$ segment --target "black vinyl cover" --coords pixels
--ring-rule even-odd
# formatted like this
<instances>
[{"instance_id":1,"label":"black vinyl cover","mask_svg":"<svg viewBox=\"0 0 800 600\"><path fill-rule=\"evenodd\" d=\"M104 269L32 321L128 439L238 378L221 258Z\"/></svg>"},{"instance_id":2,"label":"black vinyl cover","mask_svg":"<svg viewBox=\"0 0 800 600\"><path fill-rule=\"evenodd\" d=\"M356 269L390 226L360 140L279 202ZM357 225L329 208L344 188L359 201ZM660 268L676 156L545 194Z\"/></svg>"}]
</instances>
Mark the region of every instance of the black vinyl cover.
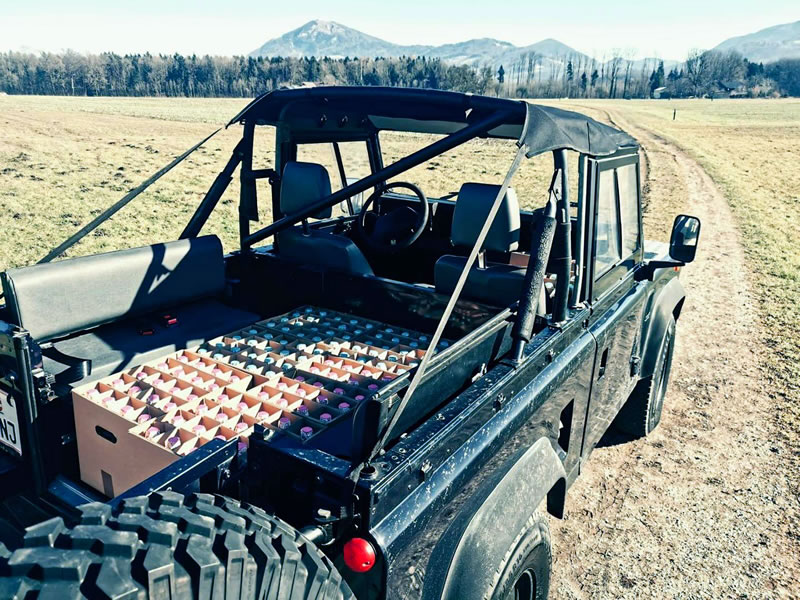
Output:
<instances>
[{"instance_id":1,"label":"black vinyl cover","mask_svg":"<svg viewBox=\"0 0 800 600\"><path fill-rule=\"evenodd\" d=\"M625 147L638 147L636 140L624 132L579 113L548 106L536 105L523 101L428 89L344 86L323 86L314 88L274 90L254 100L227 125L247 121L270 125L286 124L290 127L312 127L316 135L326 136L326 127L336 132L347 115L347 123L358 128L367 116L394 119L392 129L401 130L415 121L414 131L440 134L458 129L493 112L507 112L507 121L489 132L488 137L514 139L525 145L527 158L555 149L568 149L596 156L612 154ZM298 119L298 114L309 118ZM291 106L293 111L285 110Z\"/></svg>"},{"instance_id":2,"label":"black vinyl cover","mask_svg":"<svg viewBox=\"0 0 800 600\"><path fill-rule=\"evenodd\" d=\"M3 289L10 314L17 324L27 329L34 338L43 342L123 318L144 314L222 293L225 286L224 261L221 243L215 235L195 238L42 264L8 270L2 274Z\"/></svg>"}]
</instances>

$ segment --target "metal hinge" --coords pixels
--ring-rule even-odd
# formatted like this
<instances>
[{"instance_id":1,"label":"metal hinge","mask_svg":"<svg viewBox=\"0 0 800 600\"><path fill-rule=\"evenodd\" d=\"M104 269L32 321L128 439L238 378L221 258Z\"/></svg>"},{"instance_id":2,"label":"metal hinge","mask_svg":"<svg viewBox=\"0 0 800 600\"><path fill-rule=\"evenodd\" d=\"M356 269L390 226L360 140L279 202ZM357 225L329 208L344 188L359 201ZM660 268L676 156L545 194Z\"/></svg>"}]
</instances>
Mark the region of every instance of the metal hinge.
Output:
<instances>
[{"instance_id":1,"label":"metal hinge","mask_svg":"<svg viewBox=\"0 0 800 600\"><path fill-rule=\"evenodd\" d=\"M641 367L641 357L637 355L633 355L630 362L631 368L630 372L632 378L639 375Z\"/></svg>"}]
</instances>

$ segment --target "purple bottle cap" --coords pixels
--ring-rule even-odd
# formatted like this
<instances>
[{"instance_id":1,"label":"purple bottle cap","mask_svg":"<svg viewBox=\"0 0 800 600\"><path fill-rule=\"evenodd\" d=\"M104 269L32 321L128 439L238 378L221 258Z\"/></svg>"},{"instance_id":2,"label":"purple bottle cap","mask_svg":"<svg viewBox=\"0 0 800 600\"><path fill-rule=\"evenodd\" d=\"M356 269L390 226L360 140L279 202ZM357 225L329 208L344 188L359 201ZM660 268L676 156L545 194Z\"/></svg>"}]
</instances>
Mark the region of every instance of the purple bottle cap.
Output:
<instances>
[{"instance_id":1,"label":"purple bottle cap","mask_svg":"<svg viewBox=\"0 0 800 600\"><path fill-rule=\"evenodd\" d=\"M196 409L196 413L199 415L205 414L207 412L208 408L205 403L201 403Z\"/></svg>"},{"instance_id":2,"label":"purple bottle cap","mask_svg":"<svg viewBox=\"0 0 800 600\"><path fill-rule=\"evenodd\" d=\"M269 398L269 394L265 391L260 391L258 394L258 398L261 399L267 399Z\"/></svg>"},{"instance_id":3,"label":"purple bottle cap","mask_svg":"<svg viewBox=\"0 0 800 600\"><path fill-rule=\"evenodd\" d=\"M281 429L287 429L291 424L291 420L287 417L281 417L278 422L278 427Z\"/></svg>"},{"instance_id":4,"label":"purple bottle cap","mask_svg":"<svg viewBox=\"0 0 800 600\"><path fill-rule=\"evenodd\" d=\"M119 409L120 413L124 416L125 415L132 410L133 410L133 407L129 405L124 405Z\"/></svg>"},{"instance_id":5,"label":"purple bottle cap","mask_svg":"<svg viewBox=\"0 0 800 600\"><path fill-rule=\"evenodd\" d=\"M219 385L215 383L211 383L211 384L209 387L210 390L214 391L219 389L220 387Z\"/></svg>"},{"instance_id":6,"label":"purple bottle cap","mask_svg":"<svg viewBox=\"0 0 800 600\"><path fill-rule=\"evenodd\" d=\"M151 427L147 429L145 436L146 438L150 439L154 437L160 433L160 430L156 427Z\"/></svg>"},{"instance_id":7,"label":"purple bottle cap","mask_svg":"<svg viewBox=\"0 0 800 600\"><path fill-rule=\"evenodd\" d=\"M203 383L203 379L200 377L195 377L192 379L192 383L197 384L201 384Z\"/></svg>"},{"instance_id":8,"label":"purple bottle cap","mask_svg":"<svg viewBox=\"0 0 800 600\"><path fill-rule=\"evenodd\" d=\"M172 410L172 409L176 408L177 405L173 402L169 401L171 402L166 403L164 407L163 406L163 410L168 411Z\"/></svg>"},{"instance_id":9,"label":"purple bottle cap","mask_svg":"<svg viewBox=\"0 0 800 600\"><path fill-rule=\"evenodd\" d=\"M152 381L152 385L157 387L163 384L164 382L162 379L158 378L157 378Z\"/></svg>"},{"instance_id":10,"label":"purple bottle cap","mask_svg":"<svg viewBox=\"0 0 800 600\"><path fill-rule=\"evenodd\" d=\"M130 388L129 387L128 393L132 395L140 393L142 391L140 387L136 385L135 385Z\"/></svg>"},{"instance_id":11,"label":"purple bottle cap","mask_svg":"<svg viewBox=\"0 0 800 600\"><path fill-rule=\"evenodd\" d=\"M137 418L137 422L140 423L144 423L152 419L151 415L147 414L148 413L143 413Z\"/></svg>"},{"instance_id":12,"label":"purple bottle cap","mask_svg":"<svg viewBox=\"0 0 800 600\"><path fill-rule=\"evenodd\" d=\"M190 401L196 400L199 396L193 393L192 393L187 396L187 400Z\"/></svg>"},{"instance_id":13,"label":"purple bottle cap","mask_svg":"<svg viewBox=\"0 0 800 600\"><path fill-rule=\"evenodd\" d=\"M322 382L321 382L318 381L313 383L313 386L319 388L323 388L324 386Z\"/></svg>"},{"instance_id":14,"label":"purple bottle cap","mask_svg":"<svg viewBox=\"0 0 800 600\"><path fill-rule=\"evenodd\" d=\"M168 368L168 364L165 362L163 362L158 364L158 368L163 370Z\"/></svg>"},{"instance_id":15,"label":"purple bottle cap","mask_svg":"<svg viewBox=\"0 0 800 600\"><path fill-rule=\"evenodd\" d=\"M322 413L319 418L321 422L327 423L331 421L332 421L332 415L329 413Z\"/></svg>"},{"instance_id":16,"label":"purple bottle cap","mask_svg":"<svg viewBox=\"0 0 800 600\"><path fill-rule=\"evenodd\" d=\"M221 394L220 396L219 394L218 400L221 402L226 402L230 400L229 396L226 394Z\"/></svg>"},{"instance_id":17,"label":"purple bottle cap","mask_svg":"<svg viewBox=\"0 0 800 600\"><path fill-rule=\"evenodd\" d=\"M377 390L379 386L376 384L369 384L368 387L368 389L372 391Z\"/></svg>"},{"instance_id":18,"label":"purple bottle cap","mask_svg":"<svg viewBox=\"0 0 800 600\"><path fill-rule=\"evenodd\" d=\"M172 424L176 426L182 424L185 420L182 415L176 415L172 420Z\"/></svg>"},{"instance_id":19,"label":"purple bottle cap","mask_svg":"<svg viewBox=\"0 0 800 600\"><path fill-rule=\"evenodd\" d=\"M300 429L300 434L302 439L306 439L310 438L313 434L314 432L312 428L308 426L305 426Z\"/></svg>"},{"instance_id":20,"label":"purple bottle cap","mask_svg":"<svg viewBox=\"0 0 800 600\"><path fill-rule=\"evenodd\" d=\"M239 441L237 445L238 452L242 452L246 450L247 448L247 444L244 442Z\"/></svg>"},{"instance_id":21,"label":"purple bottle cap","mask_svg":"<svg viewBox=\"0 0 800 600\"><path fill-rule=\"evenodd\" d=\"M227 420L228 419L227 415L223 412L220 412L214 417L217 422L221 423Z\"/></svg>"},{"instance_id":22,"label":"purple bottle cap","mask_svg":"<svg viewBox=\"0 0 800 600\"><path fill-rule=\"evenodd\" d=\"M175 367L171 372L175 375L178 376L184 373L184 369L182 367L178 366L179 367Z\"/></svg>"},{"instance_id":23,"label":"purple bottle cap","mask_svg":"<svg viewBox=\"0 0 800 600\"><path fill-rule=\"evenodd\" d=\"M339 409L345 411L349 410L350 408L350 404L347 402L341 402L338 406Z\"/></svg>"},{"instance_id":24,"label":"purple bottle cap","mask_svg":"<svg viewBox=\"0 0 800 600\"><path fill-rule=\"evenodd\" d=\"M136 379L140 380L145 379L148 375L144 371L140 371L136 373Z\"/></svg>"},{"instance_id":25,"label":"purple bottle cap","mask_svg":"<svg viewBox=\"0 0 800 600\"><path fill-rule=\"evenodd\" d=\"M193 427L192 430L195 434L206 432L206 428L203 424L198 424Z\"/></svg>"},{"instance_id":26,"label":"purple bottle cap","mask_svg":"<svg viewBox=\"0 0 800 600\"><path fill-rule=\"evenodd\" d=\"M320 395L318 397L317 395L316 401L321 404L328 404L329 402L328 398L326 396Z\"/></svg>"},{"instance_id":27,"label":"purple bottle cap","mask_svg":"<svg viewBox=\"0 0 800 600\"><path fill-rule=\"evenodd\" d=\"M216 439L223 440L223 441L227 439L225 436L220 434L221 435L216 435L214 439Z\"/></svg>"},{"instance_id":28,"label":"purple bottle cap","mask_svg":"<svg viewBox=\"0 0 800 600\"><path fill-rule=\"evenodd\" d=\"M302 415L306 415L308 414L308 410L307 406L304 405L300 405L296 410L297 413Z\"/></svg>"},{"instance_id":29,"label":"purple bottle cap","mask_svg":"<svg viewBox=\"0 0 800 600\"><path fill-rule=\"evenodd\" d=\"M288 389L288 385L284 382L279 382L276 387L280 390L283 391Z\"/></svg>"},{"instance_id":30,"label":"purple bottle cap","mask_svg":"<svg viewBox=\"0 0 800 600\"><path fill-rule=\"evenodd\" d=\"M288 405L288 400L287 400L283 398L278 398L280 399L275 400L275 403L282 408L286 408Z\"/></svg>"},{"instance_id":31,"label":"purple bottle cap","mask_svg":"<svg viewBox=\"0 0 800 600\"><path fill-rule=\"evenodd\" d=\"M259 411L256 416L257 420L261 421L268 418L270 414L266 411Z\"/></svg>"},{"instance_id":32,"label":"purple bottle cap","mask_svg":"<svg viewBox=\"0 0 800 600\"><path fill-rule=\"evenodd\" d=\"M217 375L219 375L223 373L223 371L222 370L218 368L214 368L212 371L212 374Z\"/></svg>"},{"instance_id":33,"label":"purple bottle cap","mask_svg":"<svg viewBox=\"0 0 800 600\"><path fill-rule=\"evenodd\" d=\"M296 395L297 395L301 397L305 397L307 394L307 393L304 389L300 388L299 388L295 391Z\"/></svg>"},{"instance_id":34,"label":"purple bottle cap","mask_svg":"<svg viewBox=\"0 0 800 600\"><path fill-rule=\"evenodd\" d=\"M156 394L151 394L148 398L148 403L152 404L157 402L162 399Z\"/></svg>"},{"instance_id":35,"label":"purple bottle cap","mask_svg":"<svg viewBox=\"0 0 800 600\"><path fill-rule=\"evenodd\" d=\"M333 392L340 395L345 393L345 391L344 389L340 387L335 387L337 388L334 388Z\"/></svg>"},{"instance_id":36,"label":"purple bottle cap","mask_svg":"<svg viewBox=\"0 0 800 600\"><path fill-rule=\"evenodd\" d=\"M173 387L170 392L172 394L178 394L182 391L181 388L177 387Z\"/></svg>"},{"instance_id":37,"label":"purple bottle cap","mask_svg":"<svg viewBox=\"0 0 800 600\"><path fill-rule=\"evenodd\" d=\"M240 381L240 377L238 375L232 374L230 377L230 381L232 382L236 382Z\"/></svg>"},{"instance_id":38,"label":"purple bottle cap","mask_svg":"<svg viewBox=\"0 0 800 600\"><path fill-rule=\"evenodd\" d=\"M99 392L95 389L90 389L85 392L86 397L87 396L90 397L95 395Z\"/></svg>"},{"instance_id":39,"label":"purple bottle cap","mask_svg":"<svg viewBox=\"0 0 800 600\"><path fill-rule=\"evenodd\" d=\"M364 400L365 396L362 394L358 394L353 398L358 401Z\"/></svg>"},{"instance_id":40,"label":"purple bottle cap","mask_svg":"<svg viewBox=\"0 0 800 600\"><path fill-rule=\"evenodd\" d=\"M364 369L366 370L362 370L361 374L364 376L369 377L371 377L372 376L372 372L368 370Z\"/></svg>"},{"instance_id":41,"label":"purple bottle cap","mask_svg":"<svg viewBox=\"0 0 800 600\"><path fill-rule=\"evenodd\" d=\"M124 384L124 381L121 379L115 379L112 383L113 386L120 386Z\"/></svg>"},{"instance_id":42,"label":"purple bottle cap","mask_svg":"<svg viewBox=\"0 0 800 600\"><path fill-rule=\"evenodd\" d=\"M295 375L295 380L300 382L304 382L306 378L301 375L297 375L296 377Z\"/></svg>"},{"instance_id":43,"label":"purple bottle cap","mask_svg":"<svg viewBox=\"0 0 800 600\"><path fill-rule=\"evenodd\" d=\"M179 437L177 436L171 436L173 437L169 437L166 441L166 447L170 449L175 449L179 446L181 442Z\"/></svg>"},{"instance_id":44,"label":"purple bottle cap","mask_svg":"<svg viewBox=\"0 0 800 600\"><path fill-rule=\"evenodd\" d=\"M244 402L239 402L237 406L237 408L241 411L245 411L249 408L247 404Z\"/></svg>"},{"instance_id":45,"label":"purple bottle cap","mask_svg":"<svg viewBox=\"0 0 800 600\"><path fill-rule=\"evenodd\" d=\"M247 429L248 425L247 424L243 422L238 422L234 428L235 432L241 432Z\"/></svg>"}]
</instances>

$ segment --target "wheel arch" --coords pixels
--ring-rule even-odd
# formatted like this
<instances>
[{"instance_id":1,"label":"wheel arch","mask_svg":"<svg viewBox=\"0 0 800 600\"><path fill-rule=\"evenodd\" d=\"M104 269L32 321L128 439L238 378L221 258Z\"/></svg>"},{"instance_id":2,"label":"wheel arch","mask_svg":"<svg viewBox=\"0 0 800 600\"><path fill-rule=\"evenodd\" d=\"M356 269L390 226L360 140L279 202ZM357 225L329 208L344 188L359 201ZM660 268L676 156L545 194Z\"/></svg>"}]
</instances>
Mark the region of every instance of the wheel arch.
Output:
<instances>
[{"instance_id":1,"label":"wheel arch","mask_svg":"<svg viewBox=\"0 0 800 600\"><path fill-rule=\"evenodd\" d=\"M662 339L672 318L677 320L683 307L686 295L685 290L677 277L673 277L656 296L653 300L649 321L646 325L642 345L642 361L639 375L641 379L651 376L657 359Z\"/></svg>"},{"instance_id":2,"label":"wheel arch","mask_svg":"<svg viewBox=\"0 0 800 600\"><path fill-rule=\"evenodd\" d=\"M557 516L562 515L566 485L566 475L562 463L549 438L543 437L509 461L506 467L485 482L472 496L439 540L429 559L422 596L422 600L482 600L492 584L494 576L501 567L507 550L543 500L547 499L548 511Z\"/></svg>"}]
</instances>

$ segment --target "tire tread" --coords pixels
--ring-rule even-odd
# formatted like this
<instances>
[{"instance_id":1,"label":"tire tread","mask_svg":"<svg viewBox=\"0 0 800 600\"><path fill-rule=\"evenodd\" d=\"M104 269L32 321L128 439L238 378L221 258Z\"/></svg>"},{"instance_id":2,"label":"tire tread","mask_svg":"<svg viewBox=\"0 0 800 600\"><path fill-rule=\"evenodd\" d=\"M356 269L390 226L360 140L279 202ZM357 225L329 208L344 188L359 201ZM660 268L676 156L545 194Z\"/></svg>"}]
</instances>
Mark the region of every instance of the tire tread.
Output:
<instances>
[{"instance_id":1,"label":"tire tread","mask_svg":"<svg viewBox=\"0 0 800 600\"><path fill-rule=\"evenodd\" d=\"M291 600L350 600L354 596L329 559L289 525L259 508L217 495L197 494L186 496L172 492L160 492L149 496L126 499L115 511L105 504L93 503L82 506L79 524L70 530L59 517L31 526L26 532L23 547L11 552L0 546L0 597L25 599L68 598L110 598L116 600L152 599L265 600L284 598Z\"/></svg>"}]
</instances>

